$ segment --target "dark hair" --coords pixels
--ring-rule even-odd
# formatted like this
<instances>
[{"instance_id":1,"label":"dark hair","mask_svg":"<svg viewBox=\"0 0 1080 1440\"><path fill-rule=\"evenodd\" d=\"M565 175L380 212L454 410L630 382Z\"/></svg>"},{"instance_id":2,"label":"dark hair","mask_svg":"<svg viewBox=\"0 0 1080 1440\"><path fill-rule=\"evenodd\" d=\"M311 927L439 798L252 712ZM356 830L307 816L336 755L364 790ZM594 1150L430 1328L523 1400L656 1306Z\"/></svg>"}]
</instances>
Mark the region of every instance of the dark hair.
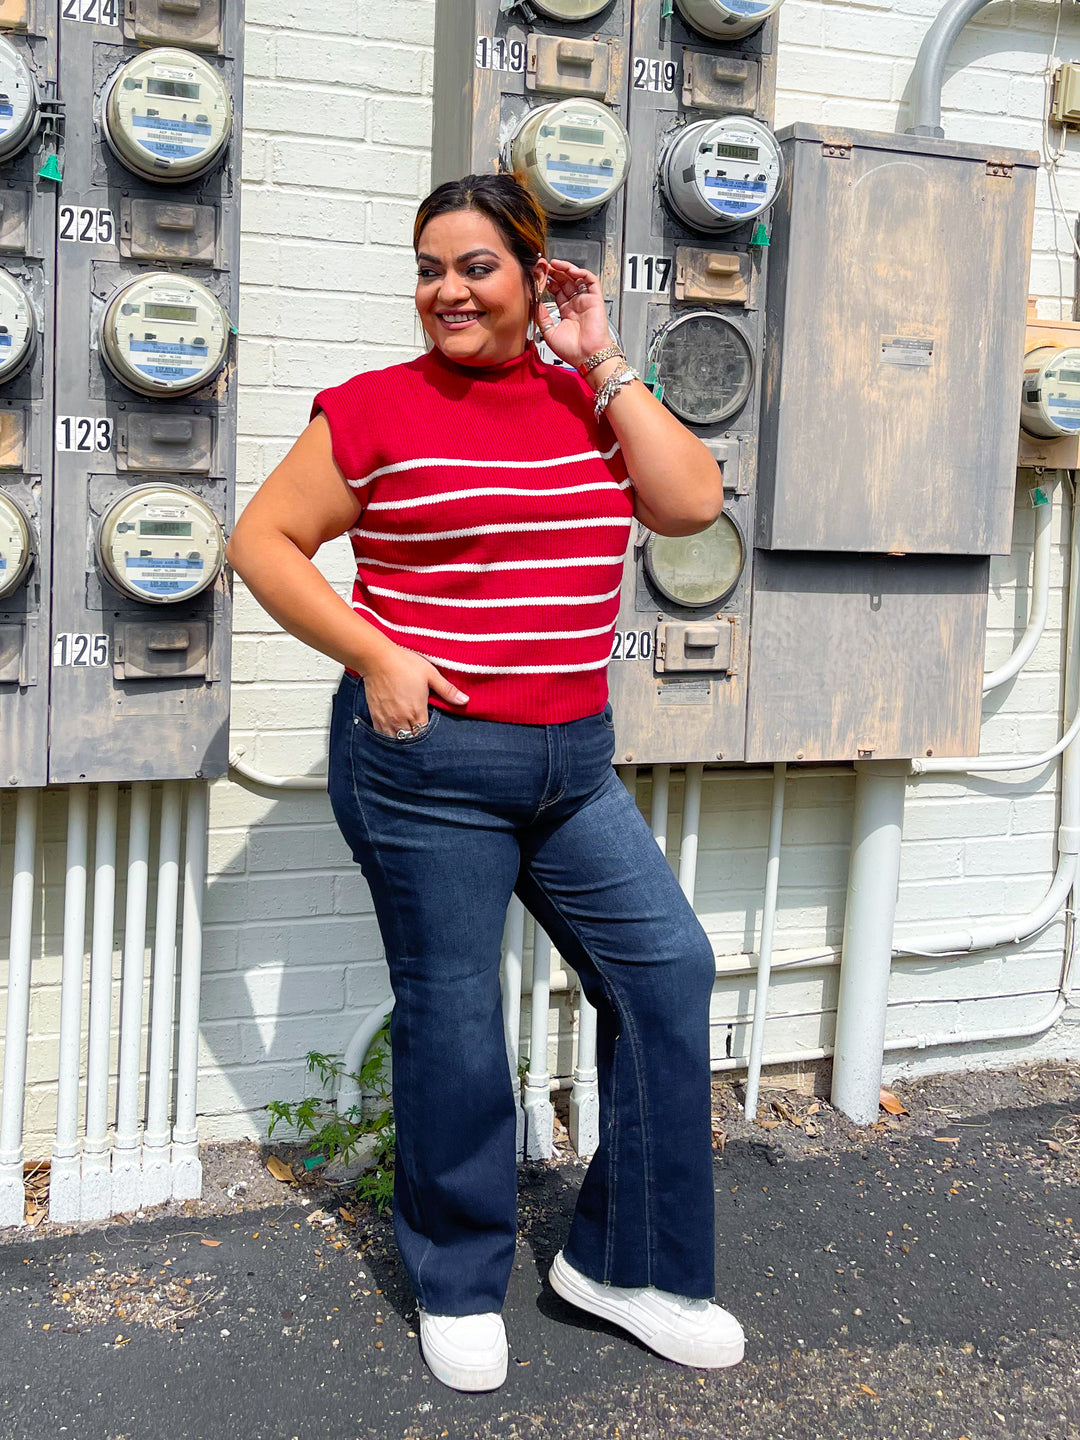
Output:
<instances>
[{"instance_id":1,"label":"dark hair","mask_svg":"<svg viewBox=\"0 0 1080 1440\"><path fill-rule=\"evenodd\" d=\"M413 238L414 251L418 250L421 233L429 222L440 215L465 210L474 210L486 216L496 227L506 245L521 265L527 285L531 289L533 268L544 253L546 245L546 218L536 199L528 188L523 171L468 175L458 180L445 182L432 191L419 205L414 223Z\"/></svg>"}]
</instances>

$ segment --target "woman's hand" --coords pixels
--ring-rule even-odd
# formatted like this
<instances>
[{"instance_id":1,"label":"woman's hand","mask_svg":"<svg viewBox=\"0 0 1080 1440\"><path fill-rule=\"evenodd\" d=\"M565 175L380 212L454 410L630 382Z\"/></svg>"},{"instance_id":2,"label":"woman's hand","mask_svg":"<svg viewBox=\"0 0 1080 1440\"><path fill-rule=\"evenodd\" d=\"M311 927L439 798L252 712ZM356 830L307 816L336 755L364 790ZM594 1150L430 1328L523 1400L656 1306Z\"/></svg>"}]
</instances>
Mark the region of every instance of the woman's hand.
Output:
<instances>
[{"instance_id":1,"label":"woman's hand","mask_svg":"<svg viewBox=\"0 0 1080 1440\"><path fill-rule=\"evenodd\" d=\"M379 732L396 737L398 731L425 726L429 722L428 700L429 690L451 703L462 704L469 698L449 681L429 662L413 652L397 645L381 655L377 664L368 668L363 675L364 688L372 723Z\"/></svg>"},{"instance_id":2,"label":"woman's hand","mask_svg":"<svg viewBox=\"0 0 1080 1440\"><path fill-rule=\"evenodd\" d=\"M598 277L588 270L560 259L550 259L547 290L558 307L557 323L544 301L538 301L534 320L548 346L563 361L577 367L587 358L612 343L606 308Z\"/></svg>"}]
</instances>

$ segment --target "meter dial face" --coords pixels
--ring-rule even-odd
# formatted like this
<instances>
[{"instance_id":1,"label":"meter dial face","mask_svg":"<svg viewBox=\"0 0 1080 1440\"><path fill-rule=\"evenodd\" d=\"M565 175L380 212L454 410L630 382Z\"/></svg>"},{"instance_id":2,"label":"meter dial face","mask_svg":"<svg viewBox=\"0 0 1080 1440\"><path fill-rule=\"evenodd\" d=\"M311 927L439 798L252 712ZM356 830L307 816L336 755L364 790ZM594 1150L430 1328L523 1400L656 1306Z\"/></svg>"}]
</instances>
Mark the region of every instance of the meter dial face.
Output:
<instances>
[{"instance_id":1,"label":"meter dial face","mask_svg":"<svg viewBox=\"0 0 1080 1440\"><path fill-rule=\"evenodd\" d=\"M1080 348L1071 347L1062 349L1046 346L1035 350L1025 357L1022 396L1021 423L1025 430L1042 437L1064 436L1080 432Z\"/></svg>"},{"instance_id":2,"label":"meter dial face","mask_svg":"<svg viewBox=\"0 0 1080 1440\"><path fill-rule=\"evenodd\" d=\"M612 0L531 0L532 8L545 17L560 20L575 21L589 19L597 15L610 4Z\"/></svg>"},{"instance_id":3,"label":"meter dial face","mask_svg":"<svg viewBox=\"0 0 1080 1440\"><path fill-rule=\"evenodd\" d=\"M674 603L692 607L716 607L733 592L742 571L745 555L742 538L734 522L724 513L708 529L690 536L672 537L652 534L646 543L644 561L647 574L659 591Z\"/></svg>"},{"instance_id":4,"label":"meter dial face","mask_svg":"<svg viewBox=\"0 0 1080 1440\"><path fill-rule=\"evenodd\" d=\"M780 6L781 0L677 0L678 8L690 25L708 37L725 40L739 38L755 30Z\"/></svg>"},{"instance_id":5,"label":"meter dial face","mask_svg":"<svg viewBox=\"0 0 1080 1440\"><path fill-rule=\"evenodd\" d=\"M30 355L34 333L34 312L28 295L20 283L6 271L0 268L0 383L7 381L23 367Z\"/></svg>"},{"instance_id":6,"label":"meter dial face","mask_svg":"<svg viewBox=\"0 0 1080 1440\"><path fill-rule=\"evenodd\" d=\"M114 76L107 93L103 113L105 137L111 149L124 164L143 177L176 183L203 173L215 164L228 142L232 118L231 96L222 76L204 60L188 51L162 47L147 50L127 62Z\"/></svg>"},{"instance_id":7,"label":"meter dial face","mask_svg":"<svg viewBox=\"0 0 1080 1440\"><path fill-rule=\"evenodd\" d=\"M9 595L22 583L30 567L33 557L32 537L33 533L29 519L20 504L0 490L0 598Z\"/></svg>"},{"instance_id":8,"label":"meter dial face","mask_svg":"<svg viewBox=\"0 0 1080 1440\"><path fill-rule=\"evenodd\" d=\"M129 387L145 395L184 394L200 388L213 378L225 361L230 321L218 299L205 286L194 280L161 271L143 275L116 290L108 301L101 324L100 342L103 356L112 372Z\"/></svg>"},{"instance_id":9,"label":"meter dial face","mask_svg":"<svg viewBox=\"0 0 1080 1440\"><path fill-rule=\"evenodd\" d=\"M128 596L145 603L164 604L188 600L212 584L222 569L225 539L216 516L202 500L177 486L147 486L130 491L111 504L99 523L96 545L99 564L113 585Z\"/></svg>"},{"instance_id":10,"label":"meter dial face","mask_svg":"<svg viewBox=\"0 0 1080 1440\"><path fill-rule=\"evenodd\" d=\"M738 116L726 116L711 120L702 120L676 131L668 138L660 159L659 176L662 193L681 220L691 228L708 232L729 230L763 213L775 200L783 179L783 161L773 133L757 120Z\"/></svg>"},{"instance_id":11,"label":"meter dial face","mask_svg":"<svg viewBox=\"0 0 1080 1440\"><path fill-rule=\"evenodd\" d=\"M570 99L529 111L510 145L512 165L527 172L542 208L551 216L579 216L592 212L614 195L626 180L630 150L628 132L613 112L594 100Z\"/></svg>"},{"instance_id":12,"label":"meter dial face","mask_svg":"<svg viewBox=\"0 0 1080 1440\"><path fill-rule=\"evenodd\" d=\"M657 378L663 386L662 402L682 419L698 425L718 423L736 413L746 401L752 389L754 374L752 354L742 333L729 321L715 311L697 310L679 315L660 331L651 353L657 367Z\"/></svg>"},{"instance_id":13,"label":"meter dial face","mask_svg":"<svg viewBox=\"0 0 1080 1440\"><path fill-rule=\"evenodd\" d=\"M38 117L38 102L35 81L26 63L10 41L0 36L0 160L7 159L24 147L35 131Z\"/></svg>"}]
</instances>

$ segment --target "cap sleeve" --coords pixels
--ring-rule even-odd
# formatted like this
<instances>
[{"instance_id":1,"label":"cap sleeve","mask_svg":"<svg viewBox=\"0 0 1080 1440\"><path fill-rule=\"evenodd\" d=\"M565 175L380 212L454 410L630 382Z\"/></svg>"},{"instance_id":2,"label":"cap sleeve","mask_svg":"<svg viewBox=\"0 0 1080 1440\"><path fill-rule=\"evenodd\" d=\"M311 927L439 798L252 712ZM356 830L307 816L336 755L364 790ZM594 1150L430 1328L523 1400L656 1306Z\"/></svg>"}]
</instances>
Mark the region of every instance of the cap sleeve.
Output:
<instances>
[{"instance_id":1,"label":"cap sleeve","mask_svg":"<svg viewBox=\"0 0 1080 1440\"><path fill-rule=\"evenodd\" d=\"M372 441L366 418L362 395L355 379L338 386L325 389L317 394L312 404L310 420L321 412L326 416L330 431L333 458L347 481L354 486L362 484L375 466Z\"/></svg>"}]
</instances>

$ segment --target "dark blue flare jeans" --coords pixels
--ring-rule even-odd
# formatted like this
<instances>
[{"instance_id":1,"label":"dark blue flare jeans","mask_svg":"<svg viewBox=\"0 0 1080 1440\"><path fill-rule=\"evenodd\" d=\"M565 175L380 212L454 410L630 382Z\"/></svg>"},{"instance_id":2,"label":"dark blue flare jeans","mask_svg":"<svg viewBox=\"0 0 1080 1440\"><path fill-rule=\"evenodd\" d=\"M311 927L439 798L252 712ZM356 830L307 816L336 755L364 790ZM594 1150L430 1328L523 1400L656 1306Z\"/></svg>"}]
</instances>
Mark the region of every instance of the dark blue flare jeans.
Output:
<instances>
[{"instance_id":1,"label":"dark blue flare jeans","mask_svg":"<svg viewBox=\"0 0 1080 1440\"><path fill-rule=\"evenodd\" d=\"M598 1016L600 1143L584 1177L564 1251L576 1269L598 1281L712 1298L714 1291L714 1211L710 1106L709 1004L716 971L711 945L634 801L612 767L614 744L611 709L571 722L545 725L493 722L431 708L428 724L413 737L402 741L373 728L362 682L346 673L334 697L328 790L338 824L371 890L395 997L391 1033L397 1150L393 1215L395 1236L418 1303L430 1313L458 1315L502 1310L515 1253L516 1209L515 1099L504 1038L500 982L502 936L509 902L515 891L577 975Z\"/></svg>"}]
</instances>

